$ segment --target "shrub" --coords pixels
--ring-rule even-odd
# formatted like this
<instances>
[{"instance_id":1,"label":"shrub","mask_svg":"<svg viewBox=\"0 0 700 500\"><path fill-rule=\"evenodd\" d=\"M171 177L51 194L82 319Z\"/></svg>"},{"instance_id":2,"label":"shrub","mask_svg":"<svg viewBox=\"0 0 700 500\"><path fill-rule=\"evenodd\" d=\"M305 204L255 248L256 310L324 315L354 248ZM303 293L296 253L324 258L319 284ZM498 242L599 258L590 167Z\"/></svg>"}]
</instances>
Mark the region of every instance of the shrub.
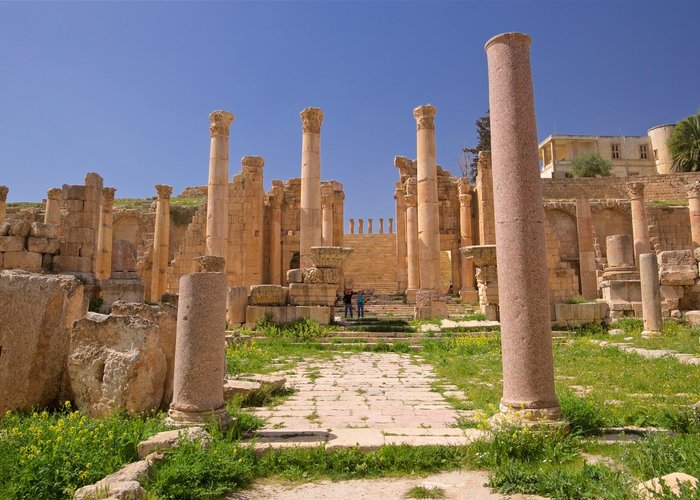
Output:
<instances>
[{"instance_id":1,"label":"shrub","mask_svg":"<svg viewBox=\"0 0 700 500\"><path fill-rule=\"evenodd\" d=\"M605 420L600 411L590 399L584 398L579 398L569 394L562 394L560 397L560 403L562 415L570 424L572 432L583 435L593 435L598 433L605 424Z\"/></svg>"},{"instance_id":2,"label":"shrub","mask_svg":"<svg viewBox=\"0 0 700 500\"><path fill-rule=\"evenodd\" d=\"M603 158L598 152L586 152L578 155L571 161L572 167L571 172L574 177L590 177L607 176L611 175L612 167L612 162Z\"/></svg>"}]
</instances>

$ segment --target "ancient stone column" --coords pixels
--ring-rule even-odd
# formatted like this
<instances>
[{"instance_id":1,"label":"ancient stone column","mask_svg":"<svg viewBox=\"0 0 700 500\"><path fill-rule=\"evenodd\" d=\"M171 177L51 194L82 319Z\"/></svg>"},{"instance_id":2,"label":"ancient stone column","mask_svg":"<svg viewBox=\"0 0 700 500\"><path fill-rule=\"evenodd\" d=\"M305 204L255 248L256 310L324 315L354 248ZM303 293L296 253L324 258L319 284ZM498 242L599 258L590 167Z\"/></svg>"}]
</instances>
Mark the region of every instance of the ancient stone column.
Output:
<instances>
[{"instance_id":1,"label":"ancient stone column","mask_svg":"<svg viewBox=\"0 0 700 500\"><path fill-rule=\"evenodd\" d=\"M420 289L439 291L440 263L439 206L438 200L435 131L434 123L435 109L432 105L423 105L414 109L413 114L416 120L417 128L417 193L418 229L420 264Z\"/></svg>"},{"instance_id":2,"label":"ancient stone column","mask_svg":"<svg viewBox=\"0 0 700 500\"><path fill-rule=\"evenodd\" d=\"M645 209L644 200L644 183L640 182L629 182L625 185L630 199L631 207L633 233L635 262L639 266L639 256L643 253L649 253L651 250L648 231L648 226Z\"/></svg>"},{"instance_id":3,"label":"ancient stone column","mask_svg":"<svg viewBox=\"0 0 700 500\"><path fill-rule=\"evenodd\" d=\"M468 247L473 245L472 209L471 205L472 195L471 188L466 178L461 178L458 184L458 188L460 208L460 247ZM478 301L478 294L474 284L475 280L475 272L473 259L467 257L463 252L459 252L459 257L461 260L461 269L462 275L461 279L460 300L471 303Z\"/></svg>"},{"instance_id":4,"label":"ancient stone column","mask_svg":"<svg viewBox=\"0 0 700 500\"><path fill-rule=\"evenodd\" d=\"M166 290L167 282L167 274L169 246L170 204L170 197L172 193L172 187L165 185L155 185L158 197L157 200L152 260L152 268L150 298L150 302L159 302Z\"/></svg>"},{"instance_id":5,"label":"ancient stone column","mask_svg":"<svg viewBox=\"0 0 700 500\"><path fill-rule=\"evenodd\" d=\"M6 218L6 201L9 190L7 186L2 185L0 188L0 223L4 222Z\"/></svg>"},{"instance_id":6,"label":"ancient stone column","mask_svg":"<svg viewBox=\"0 0 700 500\"><path fill-rule=\"evenodd\" d=\"M396 235L397 275L397 293L401 294L405 293L407 286L407 255L406 214L405 195L402 187L397 187L394 194L396 213L397 226ZM392 220L390 219L390 233Z\"/></svg>"},{"instance_id":7,"label":"ancient stone column","mask_svg":"<svg viewBox=\"0 0 700 500\"><path fill-rule=\"evenodd\" d=\"M96 269L95 278L98 280L106 280L111 277L112 257L112 238L113 216L113 207L114 197L116 188L102 188L102 202L100 207L99 228L98 228Z\"/></svg>"},{"instance_id":8,"label":"ancient stone column","mask_svg":"<svg viewBox=\"0 0 700 500\"><path fill-rule=\"evenodd\" d=\"M229 182L229 138L230 124L234 119L234 115L226 111L214 111L209 115L211 135L210 144L209 172L207 198L206 240L206 255L225 257L227 253L228 239L228 204Z\"/></svg>"},{"instance_id":9,"label":"ancient stone column","mask_svg":"<svg viewBox=\"0 0 700 500\"><path fill-rule=\"evenodd\" d=\"M355 233L355 222L353 218L349 219L349 232L351 235Z\"/></svg>"},{"instance_id":10,"label":"ancient stone column","mask_svg":"<svg viewBox=\"0 0 700 500\"><path fill-rule=\"evenodd\" d=\"M696 181L686 187L689 204L689 211L692 247L694 249L700 247L700 181Z\"/></svg>"},{"instance_id":11,"label":"ancient stone column","mask_svg":"<svg viewBox=\"0 0 700 500\"><path fill-rule=\"evenodd\" d=\"M646 253L639 256L642 308L644 328L642 336L660 335L662 327L662 316L660 290L658 266L656 255L652 253Z\"/></svg>"},{"instance_id":12,"label":"ancient stone column","mask_svg":"<svg viewBox=\"0 0 700 500\"><path fill-rule=\"evenodd\" d=\"M625 234L620 235L611 235L606 237L606 255L608 267L616 270L621 269L629 270L634 268L634 254L632 236Z\"/></svg>"},{"instance_id":13,"label":"ancient stone column","mask_svg":"<svg viewBox=\"0 0 700 500\"><path fill-rule=\"evenodd\" d=\"M383 218L379 218L379 234L384 234L384 220Z\"/></svg>"},{"instance_id":14,"label":"ancient stone column","mask_svg":"<svg viewBox=\"0 0 700 500\"><path fill-rule=\"evenodd\" d=\"M368 234L373 234L373 219L369 218L368 221Z\"/></svg>"},{"instance_id":15,"label":"ancient stone column","mask_svg":"<svg viewBox=\"0 0 700 500\"><path fill-rule=\"evenodd\" d=\"M560 413L554 382L550 311L547 272L545 228L542 188L538 165L538 146L529 50L531 37L520 33L505 33L492 38L485 44L488 66L495 218L503 374L503 397L499 405L503 413L515 412L518 419L557 419Z\"/></svg>"},{"instance_id":16,"label":"ancient stone column","mask_svg":"<svg viewBox=\"0 0 700 500\"><path fill-rule=\"evenodd\" d=\"M364 234L364 223L363 219L358 219L358 234Z\"/></svg>"},{"instance_id":17,"label":"ancient stone column","mask_svg":"<svg viewBox=\"0 0 700 500\"><path fill-rule=\"evenodd\" d=\"M282 223L281 209L284 195L282 186L273 186L271 189L270 204L271 208L270 229L270 284L282 285L281 239Z\"/></svg>"},{"instance_id":18,"label":"ancient stone column","mask_svg":"<svg viewBox=\"0 0 700 500\"><path fill-rule=\"evenodd\" d=\"M300 265L302 269L313 266L310 252L311 246L320 246L322 242L321 184L320 183L320 132L324 113L318 108L305 108L300 114L303 125L301 183L300 220Z\"/></svg>"},{"instance_id":19,"label":"ancient stone column","mask_svg":"<svg viewBox=\"0 0 700 500\"><path fill-rule=\"evenodd\" d=\"M215 417L224 427L230 423L230 418L226 412L223 389L225 367L223 361L225 354L225 327L227 292L224 259L220 257L207 256L198 258L202 271L185 275L180 279L174 371L173 399L168 413L167 424L176 427L206 423Z\"/></svg>"},{"instance_id":20,"label":"ancient stone column","mask_svg":"<svg viewBox=\"0 0 700 500\"><path fill-rule=\"evenodd\" d=\"M333 215L334 195L332 186L328 185L322 187L321 191L322 195L321 201L322 211L322 246L333 246L333 238L334 230Z\"/></svg>"},{"instance_id":21,"label":"ancient stone column","mask_svg":"<svg viewBox=\"0 0 700 500\"><path fill-rule=\"evenodd\" d=\"M577 198L576 203L576 215L579 255L579 261L581 288L581 295L587 299L592 300L597 299L597 283L595 254L593 238L593 227L589 200L586 198Z\"/></svg>"},{"instance_id":22,"label":"ancient stone column","mask_svg":"<svg viewBox=\"0 0 700 500\"><path fill-rule=\"evenodd\" d=\"M420 281L421 277L420 273L419 252L418 224L417 201L417 187L415 178L409 178L406 182L406 193L405 197L406 217L407 264L407 285L406 294L409 302L414 302L417 290L420 288Z\"/></svg>"},{"instance_id":23,"label":"ancient stone column","mask_svg":"<svg viewBox=\"0 0 700 500\"><path fill-rule=\"evenodd\" d=\"M477 165L476 190L478 194L478 207L479 239L480 245L484 245L495 244L494 200L493 194L492 164L490 151L480 151L478 155Z\"/></svg>"},{"instance_id":24,"label":"ancient stone column","mask_svg":"<svg viewBox=\"0 0 700 500\"><path fill-rule=\"evenodd\" d=\"M393 218L389 218L388 221L388 234L393 234Z\"/></svg>"},{"instance_id":25,"label":"ancient stone column","mask_svg":"<svg viewBox=\"0 0 700 500\"><path fill-rule=\"evenodd\" d=\"M59 225L61 224L61 217L60 206L62 191L60 188L50 188L47 193L47 197L45 209L44 223Z\"/></svg>"}]
</instances>

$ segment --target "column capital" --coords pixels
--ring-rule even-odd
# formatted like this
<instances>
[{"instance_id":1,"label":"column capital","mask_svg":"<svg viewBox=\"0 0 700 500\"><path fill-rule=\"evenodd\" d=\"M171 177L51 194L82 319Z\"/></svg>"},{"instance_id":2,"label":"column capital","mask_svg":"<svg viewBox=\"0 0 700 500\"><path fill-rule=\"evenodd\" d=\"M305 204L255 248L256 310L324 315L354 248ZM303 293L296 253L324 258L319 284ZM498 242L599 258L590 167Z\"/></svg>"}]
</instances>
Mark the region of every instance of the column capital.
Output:
<instances>
[{"instance_id":1,"label":"column capital","mask_svg":"<svg viewBox=\"0 0 700 500\"><path fill-rule=\"evenodd\" d=\"M413 115L416 120L417 126L417 130L426 129L430 130L434 130L434 119L436 110L431 104L416 107L413 111Z\"/></svg>"},{"instance_id":2,"label":"column capital","mask_svg":"<svg viewBox=\"0 0 700 500\"><path fill-rule=\"evenodd\" d=\"M260 156L250 156L246 155L241 158L241 163L242 167L252 168L259 169L263 168L264 164L264 158Z\"/></svg>"},{"instance_id":3,"label":"column capital","mask_svg":"<svg viewBox=\"0 0 700 500\"><path fill-rule=\"evenodd\" d=\"M405 190L402 188L397 187L395 190L394 195L394 199L398 201L402 200L405 194Z\"/></svg>"},{"instance_id":4,"label":"column capital","mask_svg":"<svg viewBox=\"0 0 700 500\"><path fill-rule=\"evenodd\" d=\"M7 197L9 190L10 189L6 186L2 185L0 187L0 202L6 202Z\"/></svg>"},{"instance_id":5,"label":"column capital","mask_svg":"<svg viewBox=\"0 0 700 500\"><path fill-rule=\"evenodd\" d=\"M407 195L417 195L417 179L414 177L408 178L405 184L405 190Z\"/></svg>"},{"instance_id":6,"label":"column capital","mask_svg":"<svg viewBox=\"0 0 700 500\"><path fill-rule=\"evenodd\" d=\"M273 208L278 209L282 206L284 199L284 190L282 186L277 185L273 185L269 193L269 200L270 204Z\"/></svg>"},{"instance_id":7,"label":"column capital","mask_svg":"<svg viewBox=\"0 0 700 500\"><path fill-rule=\"evenodd\" d=\"M629 182L625 184L628 195L631 200L643 198L644 196L644 186L645 186L643 182Z\"/></svg>"},{"instance_id":8,"label":"column capital","mask_svg":"<svg viewBox=\"0 0 700 500\"><path fill-rule=\"evenodd\" d=\"M468 179L466 177L462 177L458 179L457 184L458 188L458 192L460 195L467 194L472 192L472 187L469 183Z\"/></svg>"},{"instance_id":9,"label":"column capital","mask_svg":"<svg viewBox=\"0 0 700 500\"><path fill-rule=\"evenodd\" d=\"M320 134L320 131L324 115L322 110L319 108L310 107L304 109L300 114L303 126L303 132L308 133L315 133Z\"/></svg>"},{"instance_id":10,"label":"column capital","mask_svg":"<svg viewBox=\"0 0 700 500\"><path fill-rule=\"evenodd\" d=\"M471 205L472 193L464 193L466 194L461 194L459 195L459 199L460 207L468 207Z\"/></svg>"},{"instance_id":11,"label":"column capital","mask_svg":"<svg viewBox=\"0 0 700 500\"><path fill-rule=\"evenodd\" d=\"M171 186L156 184L155 188L157 192L158 199L169 199L171 196L173 188Z\"/></svg>"},{"instance_id":12,"label":"column capital","mask_svg":"<svg viewBox=\"0 0 700 500\"><path fill-rule=\"evenodd\" d=\"M212 136L219 135L227 137L229 136L230 125L234 119L234 115L228 111L220 110L216 110L209 114L210 126L210 132Z\"/></svg>"},{"instance_id":13,"label":"column capital","mask_svg":"<svg viewBox=\"0 0 700 500\"><path fill-rule=\"evenodd\" d=\"M529 49L531 42L531 37L523 33L515 32L506 32L493 37L486 42L484 49L487 50L494 44L502 44L511 46L516 45L523 45Z\"/></svg>"},{"instance_id":14,"label":"column capital","mask_svg":"<svg viewBox=\"0 0 700 500\"><path fill-rule=\"evenodd\" d=\"M62 189L58 188L52 188L47 191L47 199L60 199L62 194Z\"/></svg>"},{"instance_id":15,"label":"column capital","mask_svg":"<svg viewBox=\"0 0 700 500\"><path fill-rule=\"evenodd\" d=\"M405 204L406 208L416 208L417 206L417 196L414 194L408 194L404 196Z\"/></svg>"},{"instance_id":16,"label":"column capital","mask_svg":"<svg viewBox=\"0 0 700 500\"><path fill-rule=\"evenodd\" d=\"M697 180L692 183L687 185L686 186L686 190L689 198L696 198L700 197L700 181Z\"/></svg>"},{"instance_id":17,"label":"column capital","mask_svg":"<svg viewBox=\"0 0 700 500\"><path fill-rule=\"evenodd\" d=\"M113 203L115 195L116 189L112 187L107 187L102 189L102 198L103 202L112 203Z\"/></svg>"}]
</instances>

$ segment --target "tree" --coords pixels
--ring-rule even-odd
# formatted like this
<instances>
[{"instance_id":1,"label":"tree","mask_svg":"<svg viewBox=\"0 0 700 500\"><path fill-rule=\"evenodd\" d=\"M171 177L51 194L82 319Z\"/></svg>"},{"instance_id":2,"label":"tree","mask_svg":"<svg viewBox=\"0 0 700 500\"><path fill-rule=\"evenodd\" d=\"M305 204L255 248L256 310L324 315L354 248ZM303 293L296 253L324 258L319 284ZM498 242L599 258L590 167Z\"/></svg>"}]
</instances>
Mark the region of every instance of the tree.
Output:
<instances>
[{"instance_id":1,"label":"tree","mask_svg":"<svg viewBox=\"0 0 700 500\"><path fill-rule=\"evenodd\" d=\"M571 172L574 177L586 177L609 176L611 175L612 167L612 161L605 159L597 152L587 152L577 155L572 161L572 168Z\"/></svg>"},{"instance_id":2,"label":"tree","mask_svg":"<svg viewBox=\"0 0 700 500\"><path fill-rule=\"evenodd\" d=\"M470 183L474 183L476 178L478 157L479 151L490 151L491 147L490 120L489 111L487 110L486 114L478 118L475 122L478 141L477 145L472 148L463 148L464 158L464 162L459 163L463 176L468 178Z\"/></svg>"},{"instance_id":3,"label":"tree","mask_svg":"<svg viewBox=\"0 0 700 500\"><path fill-rule=\"evenodd\" d=\"M677 123L667 143L673 159L672 171L677 172L696 172L700 171L700 111L697 115L689 116Z\"/></svg>"}]
</instances>

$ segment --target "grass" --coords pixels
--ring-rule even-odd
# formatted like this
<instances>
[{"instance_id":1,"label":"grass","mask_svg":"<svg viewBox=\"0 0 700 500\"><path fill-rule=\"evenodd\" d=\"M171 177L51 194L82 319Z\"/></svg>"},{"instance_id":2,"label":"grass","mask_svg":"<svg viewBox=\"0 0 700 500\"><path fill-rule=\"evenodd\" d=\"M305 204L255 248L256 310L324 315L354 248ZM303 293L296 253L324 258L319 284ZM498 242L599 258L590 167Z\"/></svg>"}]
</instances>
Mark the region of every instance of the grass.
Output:
<instances>
[{"instance_id":1,"label":"grass","mask_svg":"<svg viewBox=\"0 0 700 500\"><path fill-rule=\"evenodd\" d=\"M633 339L623 341L630 342L636 347L648 349L670 349L682 353L693 354L700 355L700 327L691 326L675 321L664 321L662 327L662 334L657 337L645 339L641 335L643 328L643 324L641 320L626 318L613 324L612 328L621 328L625 330L625 337ZM622 342L622 338L617 338L613 341Z\"/></svg>"},{"instance_id":2,"label":"grass","mask_svg":"<svg viewBox=\"0 0 700 500\"><path fill-rule=\"evenodd\" d=\"M433 487L429 488L424 486L415 486L407 491L403 498L412 499L434 499L445 498L446 495L444 489L437 487Z\"/></svg>"}]
</instances>

